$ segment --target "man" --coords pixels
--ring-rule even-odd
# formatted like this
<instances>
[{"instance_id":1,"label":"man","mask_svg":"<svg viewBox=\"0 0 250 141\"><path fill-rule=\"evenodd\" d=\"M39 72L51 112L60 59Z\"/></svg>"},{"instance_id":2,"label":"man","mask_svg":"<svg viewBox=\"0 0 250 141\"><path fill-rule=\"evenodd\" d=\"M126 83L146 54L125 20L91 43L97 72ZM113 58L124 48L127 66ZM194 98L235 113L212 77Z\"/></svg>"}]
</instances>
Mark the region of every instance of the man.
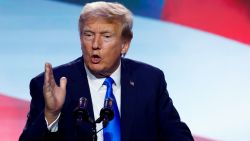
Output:
<instances>
[{"instance_id":1,"label":"man","mask_svg":"<svg viewBox=\"0 0 250 141\"><path fill-rule=\"evenodd\" d=\"M83 140L87 141L94 140L92 126L87 121L77 124L74 114L74 110L78 104L79 98L84 97L88 100L87 110L91 119L98 119L99 113L103 106L104 99L111 98L113 102L114 117L102 131L97 134L98 140L129 141L137 141L141 140L146 141L186 141L193 140L191 133L187 126L182 122L168 94L163 72L155 67L139 62L122 57L127 53L133 36L132 31L132 15L130 11L122 5L117 3L101 2L94 2L85 5L79 19L79 27L82 52L83 56L71 62L52 69L52 66L48 63L45 64L45 73L39 75L31 80L30 87L30 92L32 99L27 121L26 126L20 138L21 141L32 140L59 140L72 141ZM97 130L102 129L102 124L97 124Z\"/></svg>"}]
</instances>

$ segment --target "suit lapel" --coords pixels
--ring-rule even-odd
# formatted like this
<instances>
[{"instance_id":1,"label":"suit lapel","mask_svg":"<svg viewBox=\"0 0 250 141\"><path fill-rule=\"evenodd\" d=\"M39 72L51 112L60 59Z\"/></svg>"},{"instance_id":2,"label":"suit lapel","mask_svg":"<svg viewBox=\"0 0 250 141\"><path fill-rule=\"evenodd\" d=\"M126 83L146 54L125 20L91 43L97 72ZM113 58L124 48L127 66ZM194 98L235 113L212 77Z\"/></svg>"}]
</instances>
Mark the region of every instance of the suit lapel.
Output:
<instances>
[{"instance_id":1,"label":"suit lapel","mask_svg":"<svg viewBox=\"0 0 250 141\"><path fill-rule=\"evenodd\" d=\"M137 109L136 108L136 101L137 97L136 92L136 83L134 78L132 72L133 69L129 68L131 67L127 61L126 59L122 59L121 64L121 137L123 141L131 140L130 139L131 131L134 120L133 119L135 114L134 114Z\"/></svg>"},{"instance_id":2,"label":"suit lapel","mask_svg":"<svg viewBox=\"0 0 250 141\"><path fill-rule=\"evenodd\" d=\"M72 71L70 73L71 83L68 83L70 88L69 88L72 92L69 94L67 98L70 99L70 103L76 106L77 106L78 102L80 97L84 97L87 98L88 102L87 109L89 113L90 117L94 119L94 115L92 103L89 86L85 69L84 64L83 57L81 57L76 60L77 61L73 64L72 68L73 67Z\"/></svg>"}]
</instances>

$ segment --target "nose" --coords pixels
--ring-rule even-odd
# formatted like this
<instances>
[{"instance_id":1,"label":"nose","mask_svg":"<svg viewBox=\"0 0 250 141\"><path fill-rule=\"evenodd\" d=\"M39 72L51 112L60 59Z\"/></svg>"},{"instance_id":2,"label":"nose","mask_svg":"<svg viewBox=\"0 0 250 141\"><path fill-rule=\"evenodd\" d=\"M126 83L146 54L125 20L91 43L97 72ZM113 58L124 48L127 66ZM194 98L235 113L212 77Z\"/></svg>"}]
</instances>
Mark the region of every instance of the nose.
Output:
<instances>
[{"instance_id":1,"label":"nose","mask_svg":"<svg viewBox=\"0 0 250 141\"><path fill-rule=\"evenodd\" d=\"M92 48L95 49L100 49L100 39L98 38L100 38L97 34L94 38L92 45Z\"/></svg>"}]
</instances>

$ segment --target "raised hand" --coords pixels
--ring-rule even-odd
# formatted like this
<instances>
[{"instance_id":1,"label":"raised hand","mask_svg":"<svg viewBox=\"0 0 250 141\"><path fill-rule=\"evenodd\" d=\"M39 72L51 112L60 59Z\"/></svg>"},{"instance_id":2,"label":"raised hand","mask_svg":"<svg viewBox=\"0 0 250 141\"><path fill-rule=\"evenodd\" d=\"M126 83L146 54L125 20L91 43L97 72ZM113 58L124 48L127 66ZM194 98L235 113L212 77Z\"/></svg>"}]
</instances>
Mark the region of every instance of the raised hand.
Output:
<instances>
[{"instance_id":1,"label":"raised hand","mask_svg":"<svg viewBox=\"0 0 250 141\"><path fill-rule=\"evenodd\" d=\"M60 86L57 85L55 81L53 73L51 64L47 63L45 63L45 71L44 80L43 91L45 102L45 111L44 111L46 119L47 119L48 123L49 124L53 122L58 116L61 111L62 108L65 100L66 92L66 87L67 81L66 77L61 77L60 80Z\"/></svg>"}]
</instances>

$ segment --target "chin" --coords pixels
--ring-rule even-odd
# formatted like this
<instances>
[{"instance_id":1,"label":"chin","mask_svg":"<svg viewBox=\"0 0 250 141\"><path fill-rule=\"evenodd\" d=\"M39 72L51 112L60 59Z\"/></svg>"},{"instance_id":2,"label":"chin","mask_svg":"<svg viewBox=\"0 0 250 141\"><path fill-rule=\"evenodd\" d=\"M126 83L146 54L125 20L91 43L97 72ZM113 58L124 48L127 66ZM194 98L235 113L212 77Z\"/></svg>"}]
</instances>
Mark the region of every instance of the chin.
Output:
<instances>
[{"instance_id":1,"label":"chin","mask_svg":"<svg viewBox=\"0 0 250 141\"><path fill-rule=\"evenodd\" d=\"M103 71L103 67L99 64L92 64L89 66L89 70L90 69L95 72L99 72Z\"/></svg>"},{"instance_id":2,"label":"chin","mask_svg":"<svg viewBox=\"0 0 250 141\"><path fill-rule=\"evenodd\" d=\"M88 68L90 72L94 75L103 74L101 73L105 72L103 68L99 66L94 65L90 65Z\"/></svg>"}]
</instances>

